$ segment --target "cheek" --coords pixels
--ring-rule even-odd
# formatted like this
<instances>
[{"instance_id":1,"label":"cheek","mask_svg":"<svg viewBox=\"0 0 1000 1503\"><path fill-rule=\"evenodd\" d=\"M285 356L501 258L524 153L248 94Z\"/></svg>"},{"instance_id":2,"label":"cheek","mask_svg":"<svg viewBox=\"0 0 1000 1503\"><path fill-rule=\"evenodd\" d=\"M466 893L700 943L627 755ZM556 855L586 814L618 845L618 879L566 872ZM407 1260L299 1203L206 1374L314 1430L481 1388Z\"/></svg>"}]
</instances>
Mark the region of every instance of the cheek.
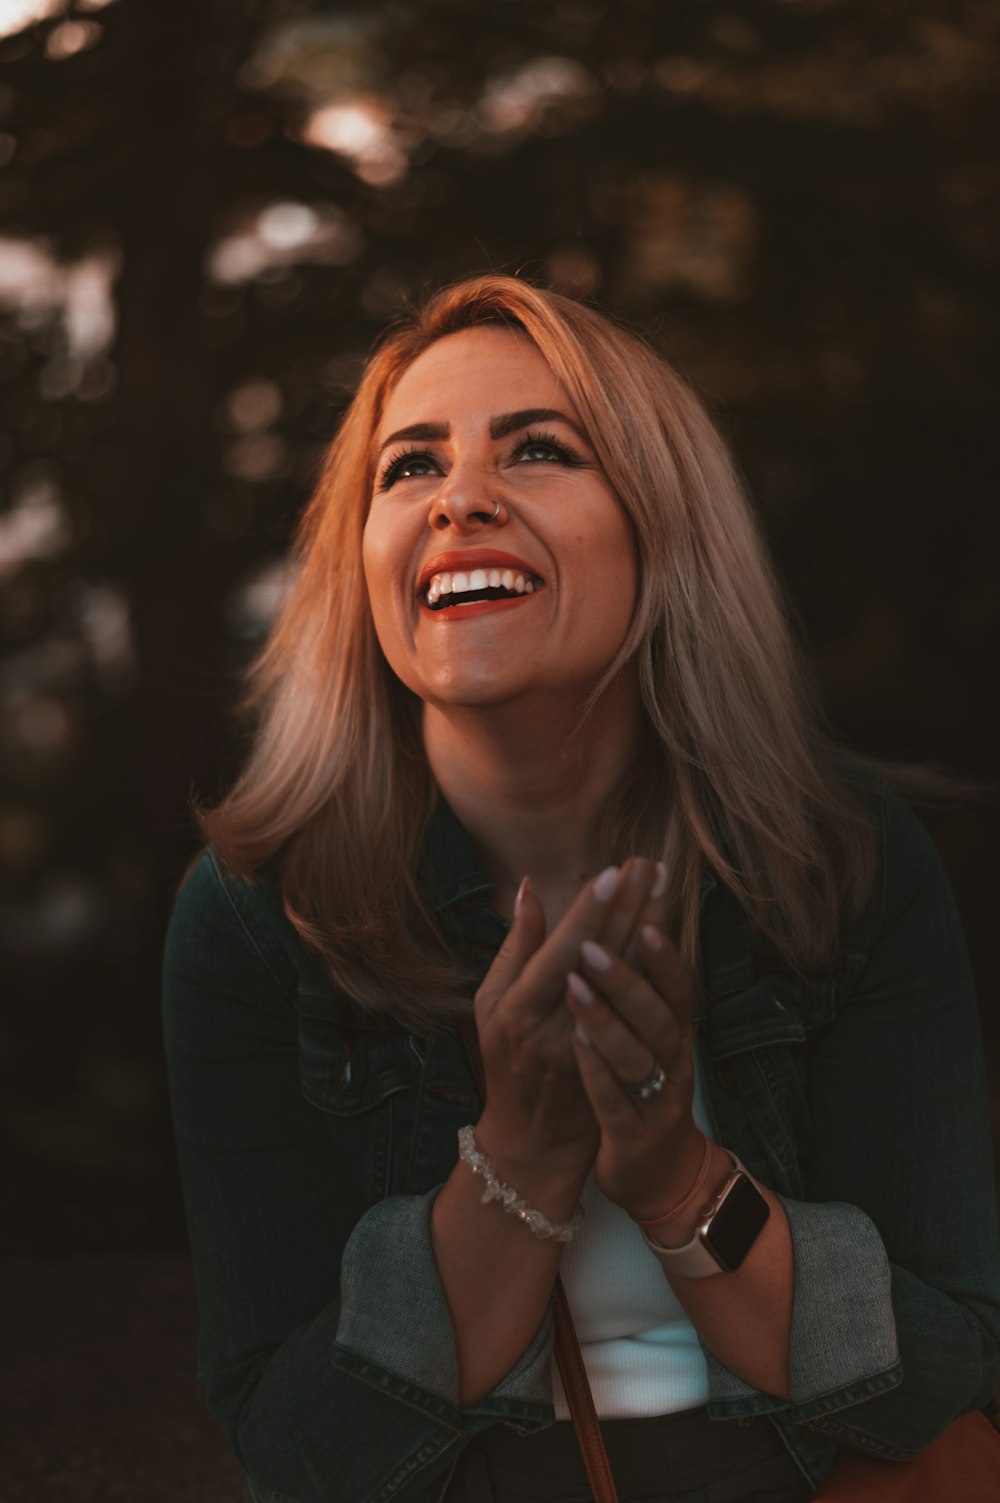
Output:
<instances>
[{"instance_id":1,"label":"cheek","mask_svg":"<svg viewBox=\"0 0 1000 1503\"><path fill-rule=\"evenodd\" d=\"M606 633L614 639L616 651L626 635L634 614L637 594L637 581L634 569L620 568L612 573L602 594L602 614Z\"/></svg>"},{"instance_id":2,"label":"cheek","mask_svg":"<svg viewBox=\"0 0 1000 1503\"><path fill-rule=\"evenodd\" d=\"M387 660L394 669L398 654L395 645L399 633L395 621L392 560L385 535L379 527L366 524L362 542L362 563L372 621L378 641Z\"/></svg>"},{"instance_id":3,"label":"cheek","mask_svg":"<svg viewBox=\"0 0 1000 1503\"><path fill-rule=\"evenodd\" d=\"M603 528L600 537L592 538L591 571L599 582L592 595L595 612L602 620L606 629L613 623L621 626L621 636L625 633L634 613L638 589L638 567L636 546L631 525L626 515L616 508L615 524Z\"/></svg>"},{"instance_id":4,"label":"cheek","mask_svg":"<svg viewBox=\"0 0 1000 1503\"><path fill-rule=\"evenodd\" d=\"M362 564L373 615L386 617L390 611L393 600L398 593L403 561L399 540L378 516L372 516L366 524L362 539Z\"/></svg>"},{"instance_id":5,"label":"cheek","mask_svg":"<svg viewBox=\"0 0 1000 1503\"><path fill-rule=\"evenodd\" d=\"M362 561L364 574L371 593L376 588L382 572L385 538L376 516L371 513L365 523L362 535Z\"/></svg>"}]
</instances>

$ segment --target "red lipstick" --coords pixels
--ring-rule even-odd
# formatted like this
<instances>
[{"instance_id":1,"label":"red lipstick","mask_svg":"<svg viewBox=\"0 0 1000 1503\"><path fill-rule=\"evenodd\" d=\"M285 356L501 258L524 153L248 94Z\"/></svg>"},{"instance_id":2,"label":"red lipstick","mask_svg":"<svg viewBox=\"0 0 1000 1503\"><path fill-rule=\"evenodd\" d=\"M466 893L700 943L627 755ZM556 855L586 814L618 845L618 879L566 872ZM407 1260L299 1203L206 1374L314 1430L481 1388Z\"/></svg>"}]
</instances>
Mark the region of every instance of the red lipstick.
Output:
<instances>
[{"instance_id":1,"label":"red lipstick","mask_svg":"<svg viewBox=\"0 0 1000 1503\"><path fill-rule=\"evenodd\" d=\"M489 601L474 602L466 605L454 605L433 610L420 599L419 606L421 613L437 622L461 621L485 614L517 608L536 599L542 591L538 590L533 593Z\"/></svg>"}]
</instances>

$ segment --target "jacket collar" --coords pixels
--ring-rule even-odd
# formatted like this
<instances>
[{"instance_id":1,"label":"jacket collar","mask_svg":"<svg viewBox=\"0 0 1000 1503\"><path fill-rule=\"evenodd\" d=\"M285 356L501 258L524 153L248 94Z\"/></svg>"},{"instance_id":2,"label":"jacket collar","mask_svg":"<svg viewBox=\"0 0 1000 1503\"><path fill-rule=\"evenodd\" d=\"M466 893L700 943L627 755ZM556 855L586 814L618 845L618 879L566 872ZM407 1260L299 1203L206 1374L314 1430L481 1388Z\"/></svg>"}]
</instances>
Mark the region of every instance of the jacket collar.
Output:
<instances>
[{"instance_id":1,"label":"jacket collar","mask_svg":"<svg viewBox=\"0 0 1000 1503\"><path fill-rule=\"evenodd\" d=\"M484 867L472 837L443 796L439 794L424 840L418 864L419 883L429 895L432 909L439 912L471 897L483 894L493 895L495 886Z\"/></svg>"},{"instance_id":2,"label":"jacket collar","mask_svg":"<svg viewBox=\"0 0 1000 1503\"><path fill-rule=\"evenodd\" d=\"M420 884L429 895L432 909L438 913L470 898L483 895L494 896L495 886L484 867L473 839L443 795L439 794L424 840L418 865ZM702 905L719 881L711 868L706 868L702 878L701 895Z\"/></svg>"}]
</instances>

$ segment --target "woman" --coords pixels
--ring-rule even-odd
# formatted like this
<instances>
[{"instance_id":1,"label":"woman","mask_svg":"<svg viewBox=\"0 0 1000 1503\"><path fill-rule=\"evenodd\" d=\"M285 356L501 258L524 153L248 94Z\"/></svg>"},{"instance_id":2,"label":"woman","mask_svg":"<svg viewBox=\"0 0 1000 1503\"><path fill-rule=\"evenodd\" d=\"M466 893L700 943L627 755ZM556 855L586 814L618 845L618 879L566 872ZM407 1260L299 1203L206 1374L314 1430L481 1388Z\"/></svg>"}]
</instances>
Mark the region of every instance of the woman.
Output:
<instances>
[{"instance_id":1,"label":"woman","mask_svg":"<svg viewBox=\"0 0 1000 1503\"><path fill-rule=\"evenodd\" d=\"M553 1351L552 1284L561 1272L622 1498L809 1499L842 1448L906 1457L989 1396L1000 1372L1000 1284L984 1072L964 942L943 869L921 825L878 776L841 756L820 728L751 514L720 439L693 394L644 344L579 303L494 275L441 292L373 356L301 524L288 596L252 674L245 706L260 718L244 774L220 807L198 813L207 845L178 894L165 960L165 1024L174 1111L201 1315L199 1376L256 1500L430 1503L589 1496ZM482 1101L456 1026L473 997L487 1093ZM723 1190L727 1201L702 1236L696 1229Z\"/></svg>"}]
</instances>

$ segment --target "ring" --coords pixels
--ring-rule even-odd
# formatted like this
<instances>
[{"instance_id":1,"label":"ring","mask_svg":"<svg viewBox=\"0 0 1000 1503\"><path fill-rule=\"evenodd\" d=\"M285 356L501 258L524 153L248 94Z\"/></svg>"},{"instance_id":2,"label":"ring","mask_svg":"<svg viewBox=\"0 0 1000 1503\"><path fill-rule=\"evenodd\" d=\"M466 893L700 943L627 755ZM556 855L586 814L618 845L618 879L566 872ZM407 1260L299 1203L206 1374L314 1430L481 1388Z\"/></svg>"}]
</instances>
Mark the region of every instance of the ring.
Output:
<instances>
[{"instance_id":1,"label":"ring","mask_svg":"<svg viewBox=\"0 0 1000 1503\"><path fill-rule=\"evenodd\" d=\"M499 518L500 508L500 504L498 500L495 500L495 510L490 520L495 521Z\"/></svg>"},{"instance_id":2,"label":"ring","mask_svg":"<svg viewBox=\"0 0 1000 1503\"><path fill-rule=\"evenodd\" d=\"M623 1088L631 1098L639 1100L647 1100L658 1095L662 1092L666 1079L666 1075L660 1062L656 1061L655 1068L653 1072L647 1079L637 1083L628 1083L622 1082Z\"/></svg>"}]
</instances>

